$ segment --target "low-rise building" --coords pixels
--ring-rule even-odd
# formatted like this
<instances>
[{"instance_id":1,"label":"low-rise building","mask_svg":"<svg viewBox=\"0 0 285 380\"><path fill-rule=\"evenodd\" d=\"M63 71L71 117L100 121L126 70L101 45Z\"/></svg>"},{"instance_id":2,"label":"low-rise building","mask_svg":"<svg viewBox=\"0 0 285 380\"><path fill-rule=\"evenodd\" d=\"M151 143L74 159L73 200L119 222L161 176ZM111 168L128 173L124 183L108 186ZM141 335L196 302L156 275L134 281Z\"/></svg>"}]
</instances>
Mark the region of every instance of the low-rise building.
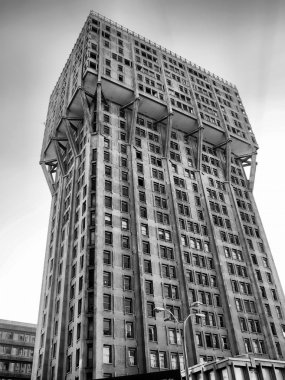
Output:
<instances>
[{"instance_id":1,"label":"low-rise building","mask_svg":"<svg viewBox=\"0 0 285 380\"><path fill-rule=\"evenodd\" d=\"M0 380L5 379L30 379L31 375L36 329L36 325L28 323L18 322L0 319Z\"/></svg>"}]
</instances>

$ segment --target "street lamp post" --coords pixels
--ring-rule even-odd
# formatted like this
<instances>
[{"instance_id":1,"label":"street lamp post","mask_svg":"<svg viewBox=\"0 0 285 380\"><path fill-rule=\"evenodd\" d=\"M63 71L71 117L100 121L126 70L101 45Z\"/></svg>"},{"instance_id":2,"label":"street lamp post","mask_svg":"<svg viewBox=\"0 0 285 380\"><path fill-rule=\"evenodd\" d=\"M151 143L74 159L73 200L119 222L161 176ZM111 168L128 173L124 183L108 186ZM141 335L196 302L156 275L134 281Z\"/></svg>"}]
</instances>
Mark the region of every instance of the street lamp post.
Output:
<instances>
[{"instance_id":1,"label":"street lamp post","mask_svg":"<svg viewBox=\"0 0 285 380\"><path fill-rule=\"evenodd\" d=\"M187 350L186 337L185 333L188 320L193 316L203 317L205 315L198 313L191 313L183 320L183 333L181 337L182 343L183 352L184 360L184 365L186 380L189 380L188 365L188 359ZM156 307L155 309L154 307L154 312L168 312L176 322L178 330L179 332L179 323L182 323L178 321L178 320L170 310L160 307ZM190 310L194 307L196 307L202 304L201 302L197 301L190 305ZM181 376L181 371L180 374Z\"/></svg>"}]
</instances>

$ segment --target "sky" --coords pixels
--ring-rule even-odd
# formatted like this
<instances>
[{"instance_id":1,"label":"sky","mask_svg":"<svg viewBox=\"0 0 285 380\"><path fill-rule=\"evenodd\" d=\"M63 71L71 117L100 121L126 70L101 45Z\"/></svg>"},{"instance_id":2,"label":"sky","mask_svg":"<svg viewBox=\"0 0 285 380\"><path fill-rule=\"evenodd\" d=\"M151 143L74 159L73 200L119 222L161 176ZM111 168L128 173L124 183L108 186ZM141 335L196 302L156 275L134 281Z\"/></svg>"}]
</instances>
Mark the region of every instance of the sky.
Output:
<instances>
[{"instance_id":1,"label":"sky","mask_svg":"<svg viewBox=\"0 0 285 380\"><path fill-rule=\"evenodd\" d=\"M284 290L285 288L284 266L285 200L284 150L285 132L285 82L284 78L285 56L284 46L285 34L285 1L275 0L142 0L0 0L0 160L1 164L0 207L0 318L33 323L37 322L51 196L39 163L41 147L49 97L88 15L91 9L96 11L218 75L236 85L239 91L260 148L257 157L258 162L254 194Z\"/></svg>"}]
</instances>

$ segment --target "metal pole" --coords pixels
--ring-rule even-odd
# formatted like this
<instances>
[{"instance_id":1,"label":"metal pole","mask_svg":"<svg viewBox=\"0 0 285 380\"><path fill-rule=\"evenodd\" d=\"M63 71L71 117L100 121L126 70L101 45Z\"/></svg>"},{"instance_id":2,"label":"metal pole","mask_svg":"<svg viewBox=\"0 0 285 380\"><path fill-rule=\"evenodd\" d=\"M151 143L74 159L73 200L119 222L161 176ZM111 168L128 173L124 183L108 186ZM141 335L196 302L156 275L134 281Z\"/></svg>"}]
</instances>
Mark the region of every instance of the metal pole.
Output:
<instances>
[{"instance_id":1,"label":"metal pole","mask_svg":"<svg viewBox=\"0 0 285 380\"><path fill-rule=\"evenodd\" d=\"M183 349L185 360L185 374L186 380L189 380L188 365L188 356L187 352L186 335L186 326L188 319L194 314L189 314L183 322Z\"/></svg>"}]
</instances>

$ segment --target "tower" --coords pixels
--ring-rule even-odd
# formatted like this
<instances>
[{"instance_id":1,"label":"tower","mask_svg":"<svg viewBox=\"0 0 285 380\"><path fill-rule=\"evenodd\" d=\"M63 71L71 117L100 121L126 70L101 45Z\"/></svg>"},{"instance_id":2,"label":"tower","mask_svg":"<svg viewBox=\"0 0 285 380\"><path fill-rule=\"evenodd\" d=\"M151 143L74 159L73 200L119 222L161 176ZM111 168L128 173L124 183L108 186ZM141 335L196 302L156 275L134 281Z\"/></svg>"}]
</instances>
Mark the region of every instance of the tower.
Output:
<instances>
[{"instance_id":1,"label":"tower","mask_svg":"<svg viewBox=\"0 0 285 380\"><path fill-rule=\"evenodd\" d=\"M91 11L51 96L41 156L41 164L52 195L52 202L47 243L33 371L33 379L89 379L140 373L183 367L182 322L191 312L184 334L189 364L248 353L270 359L281 359L285 353L284 339L285 323L284 296L252 192L255 177L257 145L237 89L228 82L96 13ZM165 313L156 313L157 308L165 309Z\"/></svg>"}]
</instances>

